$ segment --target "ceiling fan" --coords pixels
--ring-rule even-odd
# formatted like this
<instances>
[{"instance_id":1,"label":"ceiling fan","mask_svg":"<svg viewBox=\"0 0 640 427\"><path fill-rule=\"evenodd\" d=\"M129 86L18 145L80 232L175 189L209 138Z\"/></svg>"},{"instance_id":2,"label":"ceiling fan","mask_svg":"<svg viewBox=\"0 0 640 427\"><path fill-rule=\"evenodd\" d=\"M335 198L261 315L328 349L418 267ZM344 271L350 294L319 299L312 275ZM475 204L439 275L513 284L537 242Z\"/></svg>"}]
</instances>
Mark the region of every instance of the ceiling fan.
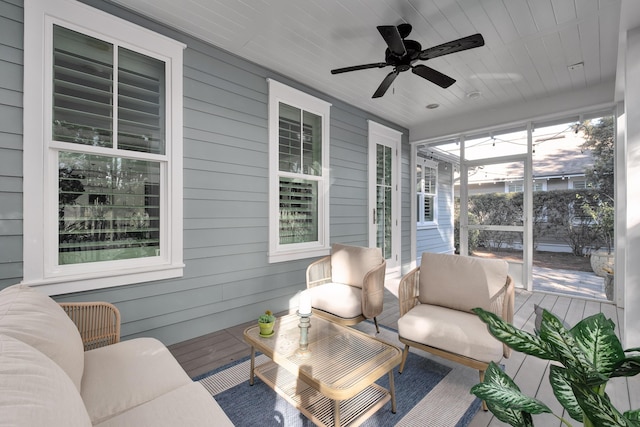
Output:
<instances>
[{"instance_id":1,"label":"ceiling fan","mask_svg":"<svg viewBox=\"0 0 640 427\"><path fill-rule=\"evenodd\" d=\"M336 74L371 68L383 68L387 66L392 66L394 70L386 76L371 98L382 97L386 92L400 72L410 70L415 74L443 88L449 88L456 80L450 77L422 64L414 65L417 60L422 61L482 46L484 45L484 40L481 34L476 34L422 50L421 44L412 40L405 40L412 30L412 26L406 22L396 26L377 26L378 30L388 46L385 52L385 62L374 63L340 68L331 70L331 74Z\"/></svg>"}]
</instances>

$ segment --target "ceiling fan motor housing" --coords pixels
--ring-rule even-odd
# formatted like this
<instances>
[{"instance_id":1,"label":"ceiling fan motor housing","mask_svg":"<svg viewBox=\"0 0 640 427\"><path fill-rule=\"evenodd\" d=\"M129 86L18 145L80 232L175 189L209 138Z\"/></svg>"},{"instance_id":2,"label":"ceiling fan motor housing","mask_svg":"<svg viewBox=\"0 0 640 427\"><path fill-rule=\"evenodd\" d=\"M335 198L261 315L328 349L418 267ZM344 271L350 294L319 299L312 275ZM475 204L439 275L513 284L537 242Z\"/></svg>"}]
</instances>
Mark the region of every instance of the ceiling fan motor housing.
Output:
<instances>
[{"instance_id":1,"label":"ceiling fan motor housing","mask_svg":"<svg viewBox=\"0 0 640 427\"><path fill-rule=\"evenodd\" d=\"M404 55L401 56L394 54L388 47L385 52L385 61L388 65L392 65L399 71L406 71L411 68L411 64L417 60L422 49L421 45L419 42L411 40L403 40L406 51Z\"/></svg>"}]
</instances>

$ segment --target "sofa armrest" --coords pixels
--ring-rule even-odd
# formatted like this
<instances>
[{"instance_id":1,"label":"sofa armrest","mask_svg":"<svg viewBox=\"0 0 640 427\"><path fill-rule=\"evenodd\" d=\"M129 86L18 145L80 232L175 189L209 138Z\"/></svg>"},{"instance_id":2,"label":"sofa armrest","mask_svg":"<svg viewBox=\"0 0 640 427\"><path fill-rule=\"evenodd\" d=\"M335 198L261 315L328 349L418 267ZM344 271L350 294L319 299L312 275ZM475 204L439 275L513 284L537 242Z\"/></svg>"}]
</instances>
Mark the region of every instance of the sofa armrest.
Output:
<instances>
[{"instance_id":1,"label":"sofa armrest","mask_svg":"<svg viewBox=\"0 0 640 427\"><path fill-rule=\"evenodd\" d=\"M120 341L120 323L121 323L119 310L112 304L105 302L80 302L76 303L60 303L60 305L67 314L76 325L79 331L86 351L116 343Z\"/></svg>"},{"instance_id":2,"label":"sofa armrest","mask_svg":"<svg viewBox=\"0 0 640 427\"><path fill-rule=\"evenodd\" d=\"M375 318L382 312L384 299L384 286L386 271L386 261L383 259L381 264L369 271L364 277L362 289L362 311L365 318Z\"/></svg>"},{"instance_id":3,"label":"sofa armrest","mask_svg":"<svg viewBox=\"0 0 640 427\"><path fill-rule=\"evenodd\" d=\"M307 288L312 288L312 287L321 285L332 281L331 256L326 256L312 263L307 267L306 274L306 278Z\"/></svg>"},{"instance_id":4,"label":"sofa armrest","mask_svg":"<svg viewBox=\"0 0 640 427\"><path fill-rule=\"evenodd\" d=\"M418 304L418 290L420 267L416 267L405 275L404 275L399 284L398 295L400 307L400 317L404 315L416 305Z\"/></svg>"}]
</instances>

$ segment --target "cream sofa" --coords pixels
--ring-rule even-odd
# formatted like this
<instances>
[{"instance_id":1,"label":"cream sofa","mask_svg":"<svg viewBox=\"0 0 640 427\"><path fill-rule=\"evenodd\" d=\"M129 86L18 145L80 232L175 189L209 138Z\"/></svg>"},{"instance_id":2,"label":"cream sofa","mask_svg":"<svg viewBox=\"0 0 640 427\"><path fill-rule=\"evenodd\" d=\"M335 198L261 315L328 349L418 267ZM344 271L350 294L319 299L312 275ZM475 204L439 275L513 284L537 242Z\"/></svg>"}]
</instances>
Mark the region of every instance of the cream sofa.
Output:
<instances>
[{"instance_id":1,"label":"cream sofa","mask_svg":"<svg viewBox=\"0 0 640 427\"><path fill-rule=\"evenodd\" d=\"M192 381L164 345L154 338L138 338L86 351L80 334L76 326L60 305L42 293L23 285L15 285L0 291L0 426L99 426L103 427L146 426L234 426L211 395L198 383Z\"/></svg>"}]
</instances>

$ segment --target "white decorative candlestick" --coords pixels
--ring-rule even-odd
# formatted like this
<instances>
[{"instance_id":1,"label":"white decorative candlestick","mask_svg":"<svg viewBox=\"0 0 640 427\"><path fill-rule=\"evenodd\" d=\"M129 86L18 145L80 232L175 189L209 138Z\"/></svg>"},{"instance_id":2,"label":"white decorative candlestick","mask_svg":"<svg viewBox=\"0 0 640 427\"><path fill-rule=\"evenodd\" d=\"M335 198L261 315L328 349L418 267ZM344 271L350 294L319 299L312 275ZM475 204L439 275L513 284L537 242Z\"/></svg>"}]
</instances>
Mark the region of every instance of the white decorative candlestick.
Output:
<instances>
[{"instance_id":1,"label":"white decorative candlestick","mask_svg":"<svg viewBox=\"0 0 640 427\"><path fill-rule=\"evenodd\" d=\"M299 300L299 304L298 313L302 316L307 316L311 315L312 308L311 305L312 305L311 300L311 296L308 290L300 291Z\"/></svg>"}]
</instances>

